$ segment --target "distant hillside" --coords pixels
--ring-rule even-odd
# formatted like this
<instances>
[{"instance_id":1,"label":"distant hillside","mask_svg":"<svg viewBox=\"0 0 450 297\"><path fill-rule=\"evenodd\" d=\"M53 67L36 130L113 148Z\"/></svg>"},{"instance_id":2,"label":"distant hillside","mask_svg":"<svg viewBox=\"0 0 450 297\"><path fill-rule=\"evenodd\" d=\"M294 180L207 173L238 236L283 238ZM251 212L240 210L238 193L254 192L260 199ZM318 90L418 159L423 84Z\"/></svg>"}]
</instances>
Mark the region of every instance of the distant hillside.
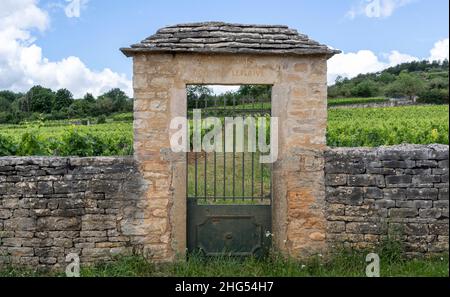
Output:
<instances>
[{"instance_id":1,"label":"distant hillside","mask_svg":"<svg viewBox=\"0 0 450 297\"><path fill-rule=\"evenodd\" d=\"M377 73L361 74L354 78L350 79L339 77L336 79L336 83L328 88L328 94L330 98L347 97L375 97L382 96L398 98L403 97L408 97L423 103L449 104L449 64L448 60L441 62L435 61L433 62L425 61L405 63L389 68Z\"/></svg>"}]
</instances>

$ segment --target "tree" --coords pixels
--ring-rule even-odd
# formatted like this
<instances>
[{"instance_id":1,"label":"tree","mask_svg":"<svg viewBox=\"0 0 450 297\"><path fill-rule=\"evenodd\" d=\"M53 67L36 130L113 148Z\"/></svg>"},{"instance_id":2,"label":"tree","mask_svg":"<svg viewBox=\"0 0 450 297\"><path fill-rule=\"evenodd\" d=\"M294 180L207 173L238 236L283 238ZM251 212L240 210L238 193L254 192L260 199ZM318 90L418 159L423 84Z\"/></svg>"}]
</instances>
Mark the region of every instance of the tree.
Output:
<instances>
[{"instance_id":1,"label":"tree","mask_svg":"<svg viewBox=\"0 0 450 297\"><path fill-rule=\"evenodd\" d=\"M379 90L378 86L374 81L370 80L363 80L363 81L356 85L352 90L352 96L368 97L372 97L378 95Z\"/></svg>"},{"instance_id":2,"label":"tree","mask_svg":"<svg viewBox=\"0 0 450 297\"><path fill-rule=\"evenodd\" d=\"M114 103L110 97L100 97L96 100L95 107L95 111L96 115L106 114L110 114L114 112Z\"/></svg>"},{"instance_id":3,"label":"tree","mask_svg":"<svg viewBox=\"0 0 450 297\"><path fill-rule=\"evenodd\" d=\"M345 79L346 78L340 75L338 75L335 80L335 84L338 85L344 82Z\"/></svg>"},{"instance_id":4,"label":"tree","mask_svg":"<svg viewBox=\"0 0 450 297\"><path fill-rule=\"evenodd\" d=\"M3 112L10 112L11 110L11 102L7 99L1 96L0 97L0 111Z\"/></svg>"},{"instance_id":5,"label":"tree","mask_svg":"<svg viewBox=\"0 0 450 297\"><path fill-rule=\"evenodd\" d=\"M54 109L58 111L65 107L67 108L68 107L73 103L73 96L71 92L69 90L65 89L61 89L57 91L55 97Z\"/></svg>"},{"instance_id":6,"label":"tree","mask_svg":"<svg viewBox=\"0 0 450 297\"><path fill-rule=\"evenodd\" d=\"M244 85L239 88L238 92L238 96L242 98L243 97L251 99L255 99L256 101L262 99L267 99L271 97L271 89L272 89L270 85Z\"/></svg>"},{"instance_id":7,"label":"tree","mask_svg":"<svg viewBox=\"0 0 450 297\"><path fill-rule=\"evenodd\" d=\"M20 111L26 113L30 112L30 105L28 96L25 95L17 100L17 104Z\"/></svg>"},{"instance_id":8,"label":"tree","mask_svg":"<svg viewBox=\"0 0 450 297\"><path fill-rule=\"evenodd\" d=\"M79 99L78 100L74 100L74 101L68 109L68 115L71 117L83 117L89 115L90 106L85 100Z\"/></svg>"},{"instance_id":9,"label":"tree","mask_svg":"<svg viewBox=\"0 0 450 297\"><path fill-rule=\"evenodd\" d=\"M11 91L5 90L4 91L0 91L0 97L1 97L7 100L11 103L19 98L23 96L23 94L21 93L15 93Z\"/></svg>"},{"instance_id":10,"label":"tree","mask_svg":"<svg viewBox=\"0 0 450 297\"><path fill-rule=\"evenodd\" d=\"M98 99L110 98L113 104L113 112L117 112L124 111L126 110L127 100L128 102L129 98L123 91L118 88L116 88L109 91L98 97Z\"/></svg>"},{"instance_id":11,"label":"tree","mask_svg":"<svg viewBox=\"0 0 450 297\"><path fill-rule=\"evenodd\" d=\"M395 75L392 74L388 72L383 72L379 75L378 79L381 83L388 84L394 82L396 78Z\"/></svg>"},{"instance_id":12,"label":"tree","mask_svg":"<svg viewBox=\"0 0 450 297\"><path fill-rule=\"evenodd\" d=\"M6 123L10 121L11 117L11 103L6 99L2 97L0 97L0 123Z\"/></svg>"},{"instance_id":13,"label":"tree","mask_svg":"<svg viewBox=\"0 0 450 297\"><path fill-rule=\"evenodd\" d=\"M213 90L203 85L189 85L187 88L187 95L188 107L192 108L196 106L200 108L204 106L204 103L205 99L213 94Z\"/></svg>"},{"instance_id":14,"label":"tree","mask_svg":"<svg viewBox=\"0 0 450 297\"><path fill-rule=\"evenodd\" d=\"M40 86L35 86L30 89L26 95L29 105L30 111L33 112L46 113L50 113L52 109L53 104L55 100L55 95L51 89L44 88Z\"/></svg>"},{"instance_id":15,"label":"tree","mask_svg":"<svg viewBox=\"0 0 450 297\"><path fill-rule=\"evenodd\" d=\"M417 95L424 90L425 86L423 80L416 76L406 72L401 72L397 80L394 82L392 91L396 92L398 94L409 97L410 100L414 101Z\"/></svg>"},{"instance_id":16,"label":"tree","mask_svg":"<svg viewBox=\"0 0 450 297\"><path fill-rule=\"evenodd\" d=\"M95 103L95 99L93 95L90 93L86 93L86 95L82 98L86 101L90 103Z\"/></svg>"}]
</instances>

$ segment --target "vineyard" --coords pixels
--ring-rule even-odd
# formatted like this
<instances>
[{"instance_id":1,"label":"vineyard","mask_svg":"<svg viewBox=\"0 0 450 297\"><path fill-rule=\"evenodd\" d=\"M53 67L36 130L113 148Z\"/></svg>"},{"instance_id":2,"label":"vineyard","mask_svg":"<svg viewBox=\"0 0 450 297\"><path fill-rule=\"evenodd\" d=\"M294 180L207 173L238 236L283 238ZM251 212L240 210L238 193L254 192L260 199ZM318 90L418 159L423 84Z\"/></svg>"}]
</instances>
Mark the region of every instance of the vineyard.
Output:
<instances>
[{"instance_id":1,"label":"vineyard","mask_svg":"<svg viewBox=\"0 0 450 297\"><path fill-rule=\"evenodd\" d=\"M432 106L417 106L382 108L366 108L330 110L329 115L327 138L328 145L332 147L358 147L363 146L372 147L386 145L393 145L405 143L418 144L429 144L433 143L448 144L449 122L448 105L434 105Z\"/></svg>"},{"instance_id":2,"label":"vineyard","mask_svg":"<svg viewBox=\"0 0 450 297\"><path fill-rule=\"evenodd\" d=\"M329 110L329 117L327 137L328 145L334 147L345 147L393 145L404 143L421 144L439 143L448 145L449 120L448 105L435 105L431 106L413 106L403 107ZM125 114L108 119L106 123L90 125L75 124L65 121L51 121L25 124L21 125L0 125L0 156L14 155L21 156L34 155L51 156L98 156L129 155L133 154L133 135L132 114Z\"/></svg>"},{"instance_id":3,"label":"vineyard","mask_svg":"<svg viewBox=\"0 0 450 297\"><path fill-rule=\"evenodd\" d=\"M20 126L0 126L0 155L4 156L8 155L27 156L31 155L50 156L96 156L131 155L133 152L133 140L132 121L128 122L113 122L102 124L88 126L62 125L56 126L51 122L40 124Z\"/></svg>"}]
</instances>

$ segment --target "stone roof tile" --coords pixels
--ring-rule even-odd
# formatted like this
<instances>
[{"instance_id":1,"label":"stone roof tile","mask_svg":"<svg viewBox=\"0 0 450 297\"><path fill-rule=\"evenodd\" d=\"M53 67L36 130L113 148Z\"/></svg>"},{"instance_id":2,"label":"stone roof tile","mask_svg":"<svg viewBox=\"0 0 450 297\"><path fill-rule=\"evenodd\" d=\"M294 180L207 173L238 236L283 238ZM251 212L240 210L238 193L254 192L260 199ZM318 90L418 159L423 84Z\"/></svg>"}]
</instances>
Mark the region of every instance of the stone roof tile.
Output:
<instances>
[{"instance_id":1,"label":"stone roof tile","mask_svg":"<svg viewBox=\"0 0 450 297\"><path fill-rule=\"evenodd\" d=\"M307 35L301 34L296 30L283 25L263 25L241 24L233 24L221 22L203 22L197 23L180 24L159 29L155 34L128 48L121 49L125 55L130 56L142 52L153 52L180 53L184 52L197 53L241 53L264 54L324 55L330 57L340 52L310 39Z\"/></svg>"}]
</instances>

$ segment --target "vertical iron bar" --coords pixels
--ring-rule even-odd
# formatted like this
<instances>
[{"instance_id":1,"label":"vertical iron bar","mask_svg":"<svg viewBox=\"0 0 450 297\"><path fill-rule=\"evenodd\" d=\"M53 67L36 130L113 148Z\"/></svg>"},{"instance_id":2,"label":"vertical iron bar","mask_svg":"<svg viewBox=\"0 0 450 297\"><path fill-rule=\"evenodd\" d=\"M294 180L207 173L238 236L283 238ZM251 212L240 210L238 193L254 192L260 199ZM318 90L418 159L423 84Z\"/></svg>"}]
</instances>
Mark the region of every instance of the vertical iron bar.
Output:
<instances>
[{"instance_id":1,"label":"vertical iron bar","mask_svg":"<svg viewBox=\"0 0 450 297\"><path fill-rule=\"evenodd\" d=\"M270 181L270 186L269 201L271 205L272 203L272 171L273 167L274 166L270 165L271 167L270 174L270 178L269 183Z\"/></svg>"},{"instance_id":2,"label":"vertical iron bar","mask_svg":"<svg viewBox=\"0 0 450 297\"><path fill-rule=\"evenodd\" d=\"M244 152L242 154L242 196L243 198L241 199L245 200L245 170L245 149Z\"/></svg>"},{"instance_id":3,"label":"vertical iron bar","mask_svg":"<svg viewBox=\"0 0 450 297\"><path fill-rule=\"evenodd\" d=\"M235 200L235 176L236 178L235 173L236 173L235 170L236 160L235 159L235 144L236 140L235 137L234 124L233 127L233 161L232 165L233 169L233 180L232 189L233 203Z\"/></svg>"},{"instance_id":4,"label":"vertical iron bar","mask_svg":"<svg viewBox=\"0 0 450 297\"><path fill-rule=\"evenodd\" d=\"M195 197L197 200L198 196L198 183L197 185L198 177L198 167L197 169L198 163L198 159L197 152L194 152L194 156L195 162L194 166L195 174Z\"/></svg>"},{"instance_id":5,"label":"vertical iron bar","mask_svg":"<svg viewBox=\"0 0 450 297\"><path fill-rule=\"evenodd\" d=\"M253 203L254 197L254 157L255 153L253 152L251 153L252 157L252 163L251 180L251 198Z\"/></svg>"},{"instance_id":6,"label":"vertical iron bar","mask_svg":"<svg viewBox=\"0 0 450 297\"><path fill-rule=\"evenodd\" d=\"M205 156L204 175L204 192L205 202L207 199L207 155L205 151L204 156Z\"/></svg>"},{"instance_id":7,"label":"vertical iron bar","mask_svg":"<svg viewBox=\"0 0 450 297\"><path fill-rule=\"evenodd\" d=\"M251 156L252 157L251 164L252 168L251 173L251 196L252 202L254 201L255 189L255 163L254 161L255 157L255 153L256 152L252 151ZM251 97L251 99L252 109L255 110L255 97ZM253 141L257 141L257 136L258 134L256 132L256 139L252 140ZM253 116L254 115L257 113L253 112Z\"/></svg>"},{"instance_id":8,"label":"vertical iron bar","mask_svg":"<svg viewBox=\"0 0 450 297\"><path fill-rule=\"evenodd\" d=\"M213 194L214 196L213 201L216 202L216 198L217 194L216 190L217 176L217 154L216 149L217 147L215 145L214 152L214 179ZM217 107L217 96L214 96L213 102L214 108L215 110ZM214 112L217 113L217 110ZM217 114L214 115L217 116Z\"/></svg>"},{"instance_id":9,"label":"vertical iron bar","mask_svg":"<svg viewBox=\"0 0 450 297\"><path fill-rule=\"evenodd\" d=\"M223 148L224 146L223 153L223 197L226 197L226 145L225 124L223 130L224 130L223 137Z\"/></svg>"},{"instance_id":10,"label":"vertical iron bar","mask_svg":"<svg viewBox=\"0 0 450 297\"><path fill-rule=\"evenodd\" d=\"M261 194L260 196L262 202L263 200L264 193L263 184L264 184L263 177L263 163L260 162L260 171L261 187Z\"/></svg>"},{"instance_id":11,"label":"vertical iron bar","mask_svg":"<svg viewBox=\"0 0 450 297\"><path fill-rule=\"evenodd\" d=\"M263 167L263 162L262 164L260 160L260 180L261 184L260 193L260 197L261 201L263 201L264 193L264 179L263 172L264 168ZM263 113L264 107L264 101L262 97L262 95L258 100L260 101L261 105L261 110L262 110L261 114L264 115L264 111ZM260 134L261 133L258 133L258 137ZM261 127L258 128L261 129Z\"/></svg>"},{"instance_id":12,"label":"vertical iron bar","mask_svg":"<svg viewBox=\"0 0 450 297\"><path fill-rule=\"evenodd\" d=\"M197 200L198 198L198 153L196 152L194 152L195 164L195 196ZM199 98L196 97L195 100L195 109L199 109L198 108L199 103L198 105ZM195 135L195 131L193 131L193 136Z\"/></svg>"},{"instance_id":13,"label":"vertical iron bar","mask_svg":"<svg viewBox=\"0 0 450 297\"><path fill-rule=\"evenodd\" d=\"M214 191L213 189L214 193L214 203L216 200L216 181L217 169L216 171L217 167L217 153L218 152L214 151Z\"/></svg>"},{"instance_id":14,"label":"vertical iron bar","mask_svg":"<svg viewBox=\"0 0 450 297\"><path fill-rule=\"evenodd\" d=\"M205 150L204 154L205 158L204 163L204 197L205 203L207 200L207 153ZM206 111L206 114L208 114L207 108L208 104L208 98L209 97L205 96L205 102L204 109L202 110Z\"/></svg>"},{"instance_id":15,"label":"vertical iron bar","mask_svg":"<svg viewBox=\"0 0 450 297\"><path fill-rule=\"evenodd\" d=\"M186 196L189 197L190 195L190 190L191 190L189 186L189 161L190 151L190 147L189 147L187 152L186 153L186 161L185 159L186 165L185 169L186 171ZM189 139L190 135L189 115L187 110L188 125L187 123L187 136ZM189 106L188 109L189 111Z\"/></svg>"}]
</instances>

